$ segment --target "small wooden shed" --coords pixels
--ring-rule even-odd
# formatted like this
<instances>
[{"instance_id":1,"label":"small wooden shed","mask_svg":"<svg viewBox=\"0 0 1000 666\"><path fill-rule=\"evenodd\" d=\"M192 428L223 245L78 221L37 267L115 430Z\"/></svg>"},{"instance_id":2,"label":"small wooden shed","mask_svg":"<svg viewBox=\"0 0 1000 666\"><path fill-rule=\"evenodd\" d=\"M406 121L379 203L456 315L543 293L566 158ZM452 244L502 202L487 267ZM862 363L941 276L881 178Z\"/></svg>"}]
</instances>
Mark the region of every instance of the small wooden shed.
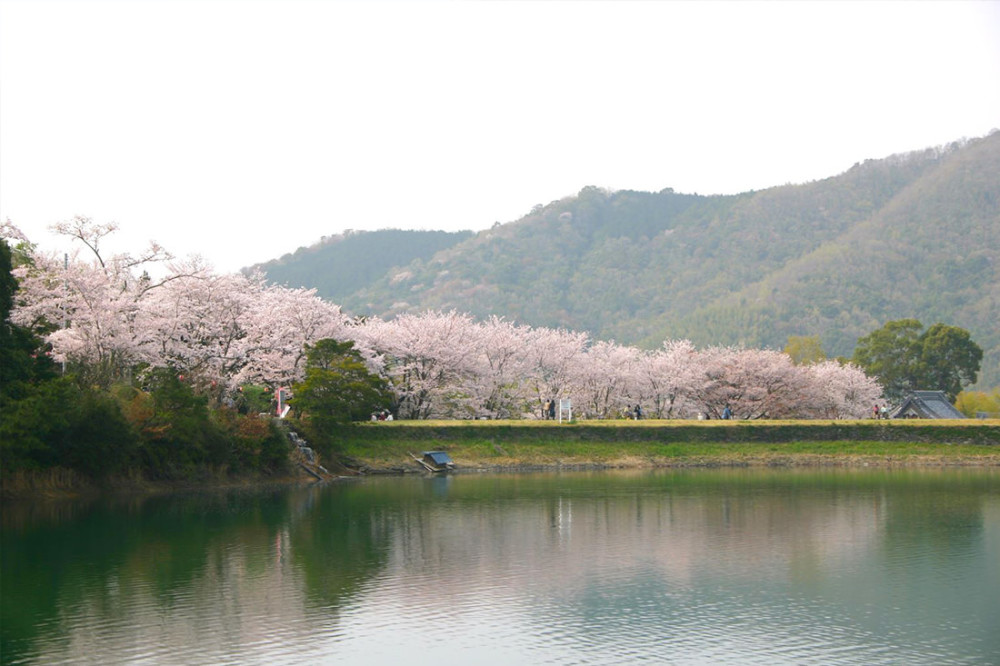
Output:
<instances>
[{"instance_id":1,"label":"small wooden shed","mask_svg":"<svg viewBox=\"0 0 1000 666\"><path fill-rule=\"evenodd\" d=\"M455 468L455 464L448 454L443 451L426 451L422 453L422 457L412 456L427 470L433 472L443 472L451 470Z\"/></svg>"}]
</instances>

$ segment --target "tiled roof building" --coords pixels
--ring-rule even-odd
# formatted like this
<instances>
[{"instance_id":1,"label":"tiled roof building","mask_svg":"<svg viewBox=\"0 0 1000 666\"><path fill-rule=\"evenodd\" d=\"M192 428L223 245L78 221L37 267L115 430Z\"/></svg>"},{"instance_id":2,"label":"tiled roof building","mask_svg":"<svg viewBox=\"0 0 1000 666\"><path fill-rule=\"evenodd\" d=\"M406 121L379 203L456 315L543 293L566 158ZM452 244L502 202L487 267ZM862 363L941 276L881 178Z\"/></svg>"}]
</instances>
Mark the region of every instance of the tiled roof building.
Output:
<instances>
[{"instance_id":1,"label":"tiled roof building","mask_svg":"<svg viewBox=\"0 0 1000 666\"><path fill-rule=\"evenodd\" d=\"M891 418L957 419L967 418L952 405L951 405L943 391L914 391L905 399L897 409L892 412Z\"/></svg>"}]
</instances>

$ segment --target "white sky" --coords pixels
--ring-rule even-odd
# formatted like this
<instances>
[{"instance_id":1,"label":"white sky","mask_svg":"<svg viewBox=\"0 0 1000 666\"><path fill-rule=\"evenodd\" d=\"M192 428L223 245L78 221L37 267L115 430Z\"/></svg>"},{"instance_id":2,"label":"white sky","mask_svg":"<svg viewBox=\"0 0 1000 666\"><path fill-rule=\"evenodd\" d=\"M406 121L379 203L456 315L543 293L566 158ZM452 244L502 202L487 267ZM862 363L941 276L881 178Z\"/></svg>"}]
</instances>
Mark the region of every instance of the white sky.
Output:
<instances>
[{"instance_id":1,"label":"white sky","mask_svg":"<svg viewBox=\"0 0 1000 666\"><path fill-rule=\"evenodd\" d=\"M481 2L389 2L166 0L102 2L0 0L0 219L8 218L44 249L63 249L46 227L77 214L120 223L120 248L138 251L153 238L178 255L200 254L222 272L271 259L346 229L480 229L519 218L531 209L591 186L724 194L841 174L856 162L987 134L1000 125L1000 2Z\"/></svg>"}]
</instances>

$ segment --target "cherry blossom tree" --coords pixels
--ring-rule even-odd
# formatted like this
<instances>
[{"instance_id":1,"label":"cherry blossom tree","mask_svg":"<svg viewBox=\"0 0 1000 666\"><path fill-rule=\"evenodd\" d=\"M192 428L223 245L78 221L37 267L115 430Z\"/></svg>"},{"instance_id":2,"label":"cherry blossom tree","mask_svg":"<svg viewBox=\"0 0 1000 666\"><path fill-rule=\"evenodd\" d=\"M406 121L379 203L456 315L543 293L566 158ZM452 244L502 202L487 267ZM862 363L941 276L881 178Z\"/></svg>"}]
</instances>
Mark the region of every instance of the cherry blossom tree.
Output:
<instances>
[{"instance_id":1,"label":"cherry blossom tree","mask_svg":"<svg viewBox=\"0 0 1000 666\"><path fill-rule=\"evenodd\" d=\"M242 344L246 337L247 319L263 286L263 280L254 282L239 274L216 275L196 259L175 267L176 272L144 301L147 339L157 349L157 357L151 365L168 365L182 372L203 387L214 386L221 392L231 378L240 372L249 361Z\"/></svg>"},{"instance_id":2,"label":"cherry blossom tree","mask_svg":"<svg viewBox=\"0 0 1000 666\"><path fill-rule=\"evenodd\" d=\"M375 319L366 322L357 333L362 342L381 354L385 374L390 381L397 400L395 409L400 417L418 419L474 416L475 400L465 389L475 375L475 365L478 361L475 329L470 315L453 312L444 313L431 311L418 315L404 314L390 321Z\"/></svg>"},{"instance_id":3,"label":"cherry blossom tree","mask_svg":"<svg viewBox=\"0 0 1000 666\"><path fill-rule=\"evenodd\" d=\"M525 412L530 410L531 388L528 380L528 352L531 340L531 329L494 316L477 327L478 338L477 345L481 359L477 384L481 387L480 410L491 418L520 418Z\"/></svg>"},{"instance_id":4,"label":"cherry blossom tree","mask_svg":"<svg viewBox=\"0 0 1000 666\"><path fill-rule=\"evenodd\" d=\"M723 410L728 406L736 418L752 419L771 418L788 418L805 410L799 399L807 389L807 369L794 365L787 354L771 350L754 350L726 347L713 347L698 353L698 361L705 381L696 383L693 396L704 413L711 418L721 418Z\"/></svg>"},{"instance_id":5,"label":"cherry blossom tree","mask_svg":"<svg viewBox=\"0 0 1000 666\"><path fill-rule=\"evenodd\" d=\"M112 223L99 224L88 218L79 216L53 227L57 232L75 239L90 251L86 258L81 257L79 251L61 261L52 255L34 254L32 265L18 268L16 274L21 286L15 318L19 324L56 328L47 338L57 359L78 362L94 384L105 385L126 375L134 364L153 360L145 347L140 302L153 289L162 285L163 281L153 281L142 268L168 260L172 257L154 242L138 257L125 253L105 256L101 249L102 241L118 227Z\"/></svg>"},{"instance_id":6,"label":"cherry blossom tree","mask_svg":"<svg viewBox=\"0 0 1000 666\"><path fill-rule=\"evenodd\" d=\"M638 368L638 382L645 400L640 401L648 404L647 410L650 416L656 418L671 418L690 417L696 410L690 405L690 397L694 391L695 383L701 380L702 376L695 363L697 356L693 344L687 340L672 340L664 342L660 349L645 354Z\"/></svg>"},{"instance_id":7,"label":"cherry blossom tree","mask_svg":"<svg viewBox=\"0 0 1000 666\"><path fill-rule=\"evenodd\" d=\"M305 345L323 338L340 338L347 334L347 320L338 306L320 300L313 291L269 286L261 275L219 275L198 258L169 263L170 255L154 244L137 258L129 254L104 255L101 242L117 228L112 224L98 224L80 217L57 226L58 231L77 240L89 253L89 261L77 251L63 262L51 255L35 254L32 265L19 268L20 289L17 316L20 321L53 329L47 338L57 358L76 362L103 385L120 378L136 365L171 366L202 386L222 390L231 383L251 381L286 385L301 377ZM153 280L143 268L154 263L167 263L165 276Z\"/></svg>"},{"instance_id":8,"label":"cherry blossom tree","mask_svg":"<svg viewBox=\"0 0 1000 666\"><path fill-rule=\"evenodd\" d=\"M884 400L883 389L876 378L868 376L861 368L851 363L842 364L834 359L807 366L810 375L813 397L812 417L839 419L857 419L866 417L875 403Z\"/></svg>"},{"instance_id":9,"label":"cherry blossom tree","mask_svg":"<svg viewBox=\"0 0 1000 666\"><path fill-rule=\"evenodd\" d=\"M575 366L584 359L589 338L589 334L561 329L537 328L527 332L526 338L527 346L525 360L525 389L530 397L534 413L541 414L542 407L547 400L570 396L572 376L576 373Z\"/></svg>"},{"instance_id":10,"label":"cherry blossom tree","mask_svg":"<svg viewBox=\"0 0 1000 666\"><path fill-rule=\"evenodd\" d=\"M640 352L636 348L619 345L611 341L597 341L588 348L583 359L572 366L571 382L574 393L578 399L579 408L588 416L595 418L607 418L621 415L624 410L628 410L633 403L641 400L637 375L640 359Z\"/></svg>"},{"instance_id":11,"label":"cherry blossom tree","mask_svg":"<svg viewBox=\"0 0 1000 666\"><path fill-rule=\"evenodd\" d=\"M323 300L317 296L314 289L292 289L266 284L263 275L258 274L243 278L252 289L253 297L242 320L243 336L238 342L237 347L240 356L244 361L241 368L233 375L236 381L277 385L289 385L303 378L306 347L322 339L348 340L350 336L348 319L337 305Z\"/></svg>"}]
</instances>

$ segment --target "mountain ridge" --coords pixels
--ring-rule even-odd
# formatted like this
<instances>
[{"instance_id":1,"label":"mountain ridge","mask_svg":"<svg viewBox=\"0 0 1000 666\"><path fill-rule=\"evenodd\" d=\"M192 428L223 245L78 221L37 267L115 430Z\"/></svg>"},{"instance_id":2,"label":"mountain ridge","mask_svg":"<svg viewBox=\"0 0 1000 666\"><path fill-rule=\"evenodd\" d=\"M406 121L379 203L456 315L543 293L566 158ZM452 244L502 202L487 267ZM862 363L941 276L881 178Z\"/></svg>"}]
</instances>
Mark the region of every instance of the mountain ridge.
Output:
<instances>
[{"instance_id":1,"label":"mountain ridge","mask_svg":"<svg viewBox=\"0 0 1000 666\"><path fill-rule=\"evenodd\" d=\"M526 324L587 331L598 338L650 347L670 338L685 337L700 345L729 344L782 348L789 335L819 335L827 354L849 356L857 339L891 319L914 317L929 325L938 321L967 328L986 352L980 384L1000 385L1000 241L1000 131L988 136L858 163L841 174L816 181L731 195L682 194L667 188L656 193L584 187L578 194L538 206L518 220L458 239L406 263L397 263L351 292L332 297L350 313L388 317L403 312L456 309L480 318L495 314ZM316 286L319 274L305 277L301 286Z\"/></svg>"}]
</instances>

